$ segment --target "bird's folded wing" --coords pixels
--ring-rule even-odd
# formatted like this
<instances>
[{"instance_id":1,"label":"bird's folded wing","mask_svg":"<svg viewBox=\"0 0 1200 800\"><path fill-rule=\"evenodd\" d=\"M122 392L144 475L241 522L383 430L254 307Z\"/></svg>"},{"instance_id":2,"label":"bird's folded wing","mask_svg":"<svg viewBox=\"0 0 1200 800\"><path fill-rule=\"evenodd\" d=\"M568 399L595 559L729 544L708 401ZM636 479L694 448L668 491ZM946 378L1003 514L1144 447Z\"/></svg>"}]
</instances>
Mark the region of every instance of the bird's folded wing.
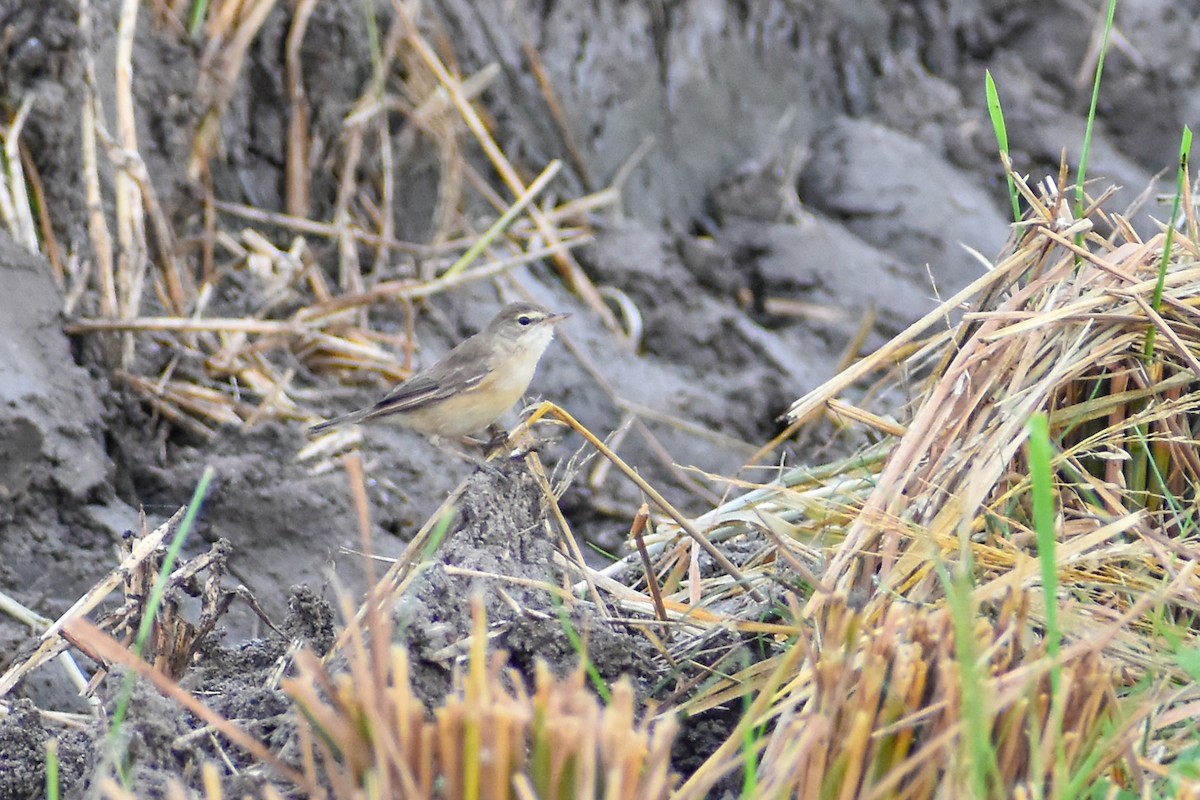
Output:
<instances>
[{"instance_id":1,"label":"bird's folded wing","mask_svg":"<svg viewBox=\"0 0 1200 800\"><path fill-rule=\"evenodd\" d=\"M398 386L372 408L372 416L394 412L401 412L415 410L478 386L487 375L487 370L474 370L460 369L444 372L439 378L420 373Z\"/></svg>"}]
</instances>

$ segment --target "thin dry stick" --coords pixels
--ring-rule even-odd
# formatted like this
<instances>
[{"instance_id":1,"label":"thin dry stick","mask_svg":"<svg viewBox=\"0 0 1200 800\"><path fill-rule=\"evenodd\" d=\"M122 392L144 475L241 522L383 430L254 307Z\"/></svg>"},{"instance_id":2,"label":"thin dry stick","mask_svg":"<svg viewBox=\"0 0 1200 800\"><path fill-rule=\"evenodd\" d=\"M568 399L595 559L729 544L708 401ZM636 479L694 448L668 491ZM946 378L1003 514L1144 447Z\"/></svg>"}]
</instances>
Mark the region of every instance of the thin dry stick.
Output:
<instances>
[{"instance_id":1,"label":"thin dry stick","mask_svg":"<svg viewBox=\"0 0 1200 800\"><path fill-rule=\"evenodd\" d=\"M784 539L785 534L777 532L773 520L759 509L752 507L752 509L762 522L762 528L776 545L775 551L777 555L781 556L801 578L813 586L816 592L828 594L832 592L831 588L827 585L801 562L792 551Z\"/></svg>"},{"instance_id":2,"label":"thin dry stick","mask_svg":"<svg viewBox=\"0 0 1200 800\"><path fill-rule=\"evenodd\" d=\"M252 222L275 226L303 234L310 234L332 239L341 235L341 230L333 223L322 222L288 214L261 209L227 201L214 200L213 207L218 210ZM395 251L426 257L430 257L459 248L467 242L455 240L433 246L396 240L385 240L354 225L351 229L351 234L360 241L371 246L383 246Z\"/></svg>"},{"instance_id":3,"label":"thin dry stick","mask_svg":"<svg viewBox=\"0 0 1200 800\"><path fill-rule=\"evenodd\" d=\"M795 402L785 416L792 422L809 419L812 414L823 406L827 399L837 396L863 378L879 369L881 365L893 362L896 356L928 329L945 321L949 313L965 302L998 284L1011 280L1010 270L999 267L986 273L914 323L882 347Z\"/></svg>"},{"instance_id":4,"label":"thin dry stick","mask_svg":"<svg viewBox=\"0 0 1200 800\"><path fill-rule=\"evenodd\" d=\"M810 421L811 416L805 415L791 420L787 426L778 434L752 454L738 472L754 466L763 458L789 439L806 424Z\"/></svg>"},{"instance_id":5,"label":"thin dry stick","mask_svg":"<svg viewBox=\"0 0 1200 800\"><path fill-rule=\"evenodd\" d=\"M450 278L458 275L484 252L487 247L540 192L561 169L561 162L555 160L550 162L540 175L517 199L471 246L457 261L443 273L442 278Z\"/></svg>"},{"instance_id":6,"label":"thin dry stick","mask_svg":"<svg viewBox=\"0 0 1200 800\"><path fill-rule=\"evenodd\" d=\"M59 635L72 619L84 615L95 608L151 555L168 535L173 535L182 521L186 508L180 508L173 516L148 535L135 541L129 555L103 579L77 601L40 635L38 648L24 661L12 664L0 679L0 697L4 697L24 676L62 651L66 646Z\"/></svg>"},{"instance_id":7,"label":"thin dry stick","mask_svg":"<svg viewBox=\"0 0 1200 800\"><path fill-rule=\"evenodd\" d=\"M218 237L217 226L217 214L211 174L206 163L203 169L200 180L203 187L203 227L201 247L201 264L200 283L206 288L214 284L216 280L215 258Z\"/></svg>"},{"instance_id":8,"label":"thin dry stick","mask_svg":"<svg viewBox=\"0 0 1200 800\"><path fill-rule=\"evenodd\" d=\"M118 244L120 317L134 317L140 308L147 261L145 247L144 218L140 192L129 170L118 168L114 181L114 197ZM114 91L117 121L117 140L121 148L130 153L137 153L138 149L132 82L132 60L139 0L123 0L119 17L115 63L116 72ZM131 360L133 352L133 339L126 339L122 357L123 366Z\"/></svg>"},{"instance_id":9,"label":"thin dry stick","mask_svg":"<svg viewBox=\"0 0 1200 800\"><path fill-rule=\"evenodd\" d=\"M654 605L657 619L666 623L668 619L653 564L646 547L643 534L649 519L649 509L647 504L643 503L636 514L631 527L630 536L635 542L637 550L642 561L647 583ZM669 639L671 633L669 627L663 635Z\"/></svg>"},{"instance_id":10,"label":"thin dry stick","mask_svg":"<svg viewBox=\"0 0 1200 800\"><path fill-rule=\"evenodd\" d=\"M117 319L82 319L64 326L69 335L97 331L149 331L254 333L268 335L297 335L314 332L324 327L325 321L315 319L312 323L278 320L259 320L247 318L142 317L125 320Z\"/></svg>"},{"instance_id":11,"label":"thin dry stick","mask_svg":"<svg viewBox=\"0 0 1200 800\"><path fill-rule=\"evenodd\" d=\"M115 282L113 244L103 208L103 198L100 186L97 140L97 123L102 114L99 98L93 53L93 29L90 0L80 0L79 27L84 39L83 53L85 84L85 96L81 117L82 163L85 181L89 236L99 288L101 312L108 317L115 317L119 314Z\"/></svg>"},{"instance_id":12,"label":"thin dry stick","mask_svg":"<svg viewBox=\"0 0 1200 800\"><path fill-rule=\"evenodd\" d=\"M350 487L350 492L356 512L359 531L359 536L364 557L364 569L368 585L375 586L374 553L372 544L369 501L367 496L365 474L361 456L355 451L344 456L342 460Z\"/></svg>"},{"instance_id":13,"label":"thin dry stick","mask_svg":"<svg viewBox=\"0 0 1200 800\"><path fill-rule=\"evenodd\" d=\"M906 427L898 423L879 416L857 406L849 404L837 399L830 399L826 405L834 419L844 425L848 422L858 422L881 433L898 438L903 437L907 431Z\"/></svg>"},{"instance_id":14,"label":"thin dry stick","mask_svg":"<svg viewBox=\"0 0 1200 800\"><path fill-rule=\"evenodd\" d=\"M526 42L523 46L523 50L564 145L571 163L586 191L590 193L594 191L594 186L586 163L577 144L566 114L549 79L538 51L531 43Z\"/></svg>"},{"instance_id":15,"label":"thin dry stick","mask_svg":"<svg viewBox=\"0 0 1200 800\"><path fill-rule=\"evenodd\" d=\"M590 242L590 235L561 242L553 247L535 249L510 258L502 259L450 277L439 277L424 283L417 283L411 280L385 281L357 294L346 294L321 304L303 310L297 315L303 318L338 312L372 302L404 300L414 300L429 297L456 287L487 277L494 277L515 267L544 257L563 247L569 248Z\"/></svg>"},{"instance_id":16,"label":"thin dry stick","mask_svg":"<svg viewBox=\"0 0 1200 800\"><path fill-rule=\"evenodd\" d=\"M286 195L286 206L288 213L297 217L308 217L311 197L309 162L311 142L309 135L309 106L303 81L301 48L310 18L316 6L316 0L299 0L295 8L286 43L285 63L288 95L288 128L285 173Z\"/></svg>"},{"instance_id":17,"label":"thin dry stick","mask_svg":"<svg viewBox=\"0 0 1200 800\"><path fill-rule=\"evenodd\" d=\"M333 224L337 232L339 274L339 288L344 292L360 293L364 291L364 283L355 240L351 232L353 228L350 205L357 188L356 176L362 153L363 131L361 125L348 128L345 137L345 148L333 214Z\"/></svg>"},{"instance_id":18,"label":"thin dry stick","mask_svg":"<svg viewBox=\"0 0 1200 800\"><path fill-rule=\"evenodd\" d=\"M487 578L518 586L541 590L558 598L568 603L578 602L578 598L569 590L543 580L519 577L481 570L445 565L442 568L447 575L477 578ZM560 553L555 553L556 562L561 559L563 565L577 566ZM450 644L449 649L459 647L458 643Z\"/></svg>"},{"instance_id":19,"label":"thin dry stick","mask_svg":"<svg viewBox=\"0 0 1200 800\"><path fill-rule=\"evenodd\" d=\"M188 177L194 180L199 177L220 136L220 121L229 98L238 84L237 79L249 48L275 5L276 0L248 0L241 3L220 3L217 9L222 18L212 17L209 21L209 36L202 62L202 82L199 94L210 94L211 100L197 131L189 166ZM230 40L228 28L236 22L237 26Z\"/></svg>"},{"instance_id":20,"label":"thin dry stick","mask_svg":"<svg viewBox=\"0 0 1200 800\"><path fill-rule=\"evenodd\" d=\"M559 528L560 534L567 543L572 555L578 563L583 573L594 602L604 617L611 617L612 614L590 577L583 554L569 524L563 515L536 450L530 450L525 457L525 462L543 494L547 504Z\"/></svg>"},{"instance_id":21,"label":"thin dry stick","mask_svg":"<svg viewBox=\"0 0 1200 800\"><path fill-rule=\"evenodd\" d=\"M177 314L183 314L187 307L186 297L179 271L175 240L171 225L158 201L148 170L139 152L123 149L106 134L102 126L98 131L101 142L105 147L110 160L119 171L133 181L139 192L140 203L144 204L145 215L150 221L158 251L162 260L160 270L166 283L167 297L159 293L163 306ZM135 227L144 253L146 248L145 226L143 221Z\"/></svg>"},{"instance_id":22,"label":"thin dry stick","mask_svg":"<svg viewBox=\"0 0 1200 800\"><path fill-rule=\"evenodd\" d=\"M396 170L394 165L393 140L387 114L381 114L378 119L378 134L380 154L380 189L382 206L379 210L379 235L382 240L391 240L395 235ZM375 268L377 272L386 267L389 254L385 246L378 245L375 254Z\"/></svg>"},{"instance_id":23,"label":"thin dry stick","mask_svg":"<svg viewBox=\"0 0 1200 800\"><path fill-rule=\"evenodd\" d=\"M765 598L727 557L717 548L679 511L632 468L615 454L599 439L567 412L547 400L541 404L535 412L510 435L510 441L522 434L540 419L548 415L554 417L577 432L610 461L649 497L660 509L674 520L686 534L709 554L725 573L743 587L752 598L759 602L765 602Z\"/></svg>"},{"instance_id":24,"label":"thin dry stick","mask_svg":"<svg viewBox=\"0 0 1200 800\"><path fill-rule=\"evenodd\" d=\"M391 636L389 615L380 616L378 603L372 602L379 588L374 567L374 549L371 538L371 506L367 502L366 478L362 466L362 459L355 451L342 459L350 485L350 490L359 519L359 537L362 549L362 566L368 587L366 603L367 612L365 623L367 630L375 633L371 639L370 660L373 675L387 675L386 657ZM350 658L350 666L357 672L366 661L367 655L360 652L358 657ZM371 680L366 680L364 687L375 687ZM347 616L349 616L349 600L347 596L346 603ZM357 622L352 622L353 627L358 627Z\"/></svg>"},{"instance_id":25,"label":"thin dry stick","mask_svg":"<svg viewBox=\"0 0 1200 800\"><path fill-rule=\"evenodd\" d=\"M406 7L394 1L397 12L406 18L409 28L408 42L421 56L448 92L458 110L513 195L519 197L525 193L526 189L518 174L489 133L465 95L460 82L453 77L437 55L419 33L419 29ZM577 262L567 252L558 252L554 259L565 279L603 321L610 330L619 330L619 325L593 285ZM536 207L530 207L529 215L541 235L552 245L560 240L557 231Z\"/></svg>"},{"instance_id":26,"label":"thin dry stick","mask_svg":"<svg viewBox=\"0 0 1200 800\"><path fill-rule=\"evenodd\" d=\"M469 481L469 477L461 481L458 485L426 521L405 548L402 554L392 564L379 582L380 586L387 586L388 590L371 593L375 596L364 601L354 616L355 624L361 625L371 612L370 606L371 602L377 602L381 608L390 608L398 598L405 579L410 573L412 567L423 553L433 533L441 522L450 514L454 512L457 504L466 490ZM346 628L321 661L328 663L346 642L348 635Z\"/></svg>"},{"instance_id":27,"label":"thin dry stick","mask_svg":"<svg viewBox=\"0 0 1200 800\"><path fill-rule=\"evenodd\" d=\"M633 426L662 465L682 485L704 500L715 504L720 500L676 464L665 447L641 417L645 413L640 406L622 399L600 369L567 332L558 332L558 338L581 366L608 397L613 404L626 412Z\"/></svg>"},{"instance_id":28,"label":"thin dry stick","mask_svg":"<svg viewBox=\"0 0 1200 800\"><path fill-rule=\"evenodd\" d=\"M23 98L11 124L0 135L3 140L3 148L7 171L7 193L12 206L6 210L11 211L12 219L7 221L10 225L10 232L17 241L31 251L37 252L39 248L33 214L28 195L22 160L20 156L22 129L32 107L34 95L30 93Z\"/></svg>"},{"instance_id":29,"label":"thin dry stick","mask_svg":"<svg viewBox=\"0 0 1200 800\"><path fill-rule=\"evenodd\" d=\"M1200 362L1167 321L1140 295L1132 295L1132 299L1136 302L1146 315L1155 325L1171 342L1175 346L1177 353L1188 365L1196 378L1200 378Z\"/></svg>"},{"instance_id":30,"label":"thin dry stick","mask_svg":"<svg viewBox=\"0 0 1200 800\"><path fill-rule=\"evenodd\" d=\"M39 213L38 222L46 257L48 258L57 286L61 292L66 290L65 273L59 244L55 234L51 212L45 194L44 186L31 153L27 146L22 142L20 148L20 157L24 170L24 174L28 178Z\"/></svg>"}]
</instances>

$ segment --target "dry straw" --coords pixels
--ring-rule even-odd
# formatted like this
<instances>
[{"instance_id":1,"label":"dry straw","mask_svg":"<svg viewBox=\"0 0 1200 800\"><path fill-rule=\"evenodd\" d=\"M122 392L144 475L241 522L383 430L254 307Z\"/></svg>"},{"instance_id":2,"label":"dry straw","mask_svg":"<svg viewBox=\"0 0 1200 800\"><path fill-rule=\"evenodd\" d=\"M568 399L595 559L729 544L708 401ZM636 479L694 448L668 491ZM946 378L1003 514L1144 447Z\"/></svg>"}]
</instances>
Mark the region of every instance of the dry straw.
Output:
<instances>
[{"instance_id":1,"label":"dry straw","mask_svg":"<svg viewBox=\"0 0 1200 800\"><path fill-rule=\"evenodd\" d=\"M1168 255L1161 302L1154 302L1164 237L1140 240L1119 216L1071 219L1060 190L1049 197L1026 196L1034 208L995 267L966 291L793 407L798 419L824 410L886 434L881 443L841 462L787 472L771 485L737 484L745 493L693 520L664 505L636 526L637 552L606 570L569 565L587 577L574 592L627 615L611 620L644 632L674 690L670 707L637 723L630 690L619 687L607 709L584 687L582 673L560 682L541 672L533 695L485 649L486 627L477 615L467 670L444 705L430 711L413 697L404 651L391 647L386 598L408 590L414 557L394 564L340 640L341 671L304 656L286 686L305 718L303 784L326 780L337 796L400 791L407 796L620 797L706 798L724 781L740 780L747 795L855 798L1066 796L1099 786L1133 791L1196 790L1170 763L1194 743L1189 725L1200 699L1180 657L1198 644L1190 623L1200 587L1192 544L1197 462L1195 451L1200 264L1190 224ZM1045 412L1053 441L1057 595L1045 597L1033 523L1027 421ZM729 707L742 709L726 741L677 787L670 778L668 752L675 720ZM844 399L847 389L916 366L929 373L904 426ZM739 561L728 570L703 563L715 547L738 543ZM1062 649L1047 645L1049 603L1057 607ZM624 473L629 467L589 436L592 446ZM748 641L755 641L766 657L746 660ZM893 355L916 348L916 359L900 366ZM1151 325L1159 343L1147 353Z\"/></svg>"},{"instance_id":2,"label":"dry straw","mask_svg":"<svg viewBox=\"0 0 1200 800\"><path fill-rule=\"evenodd\" d=\"M466 669L455 678L455 688L440 706L429 710L413 691L407 652L386 642L390 626L383 617L373 617L369 637L364 630L352 635L345 671L331 673L316 657L304 652L297 660L298 674L282 683L306 721L301 733L306 779L315 784L323 774L336 798L363 796L421 798L540 798L544 800L601 797L635 800L667 797L675 781L670 770L670 754L676 726L670 716L653 723L636 721L634 692L628 680L618 682L606 707L585 686L582 666L565 678L555 678L544 663L538 667L534 693L528 693L520 675L503 667L503 655L488 653L488 630L480 597L473 598L474 623Z\"/></svg>"},{"instance_id":3,"label":"dry straw","mask_svg":"<svg viewBox=\"0 0 1200 800\"><path fill-rule=\"evenodd\" d=\"M492 64L475 75L459 76L425 39L415 19L421 4L396 1L388 28L377 32L374 75L345 119L335 149L338 180L329 220L311 219L314 147L300 59L302 43L315 3L299 2L292 13L286 55L289 119L287 148L286 215L206 197L199 264L187 258L176 242L184 239L165 218L139 150L135 122L133 56L138 2L122 0L114 81L116 133L106 126L91 47L84 48L87 89L82 128L84 177L89 199L89 231L94 264L65 276L70 333L99 336L120 381L170 422L208 439L223 425L252 424L263 419L315 420L307 391L293 380L302 370L391 385L407 377L413 348L412 303L472 282L501 279L523 265L549 259L606 320L612 315L569 252L591 238L588 229L577 227L589 211L615 203L616 194L608 190L558 206L539 207L560 165L553 161L533 180L525 179L498 148L474 103L500 71ZM245 71L245 55L277 2L270 0L213 3L205 25L198 99L204 108L188 171L210 187L209 164L220 152L221 121ZM421 246L396 239L395 177L420 143L438 152L439 190L431 244ZM0 221L24 241L37 240L17 153L23 113L0 134L10 172L0 177ZM336 277L332 286L305 236L326 239L335 245ZM480 201L496 210L497 222L482 236L465 212ZM238 218L292 233L290 245L278 246L257 230L232 228ZM498 195L479 171L477 149L503 178L512 199ZM106 202L100 178L105 155L116 172L111 202ZM378 333L380 312L405 320L395 336ZM254 307L228 309L228 294L240 295L248 282ZM91 6L81 3L81 28L86 38L92 32ZM160 3L156 4L160 23L174 19L177 11ZM404 129L393 133L389 119L397 110L406 117ZM372 263L363 263L362 247L372 248ZM44 245L53 258L58 250L52 238ZM108 204L115 208L111 220L100 211ZM93 289L95 304L82 300Z\"/></svg>"},{"instance_id":4,"label":"dry straw","mask_svg":"<svg viewBox=\"0 0 1200 800\"><path fill-rule=\"evenodd\" d=\"M1032 210L993 269L886 346L792 406L793 419L814 420L825 411L846 420L845 392L881 376L896 376L895 354L920 345L909 364L930 372L902 434L834 470L796 470L706 515L705 530L714 540L761 535L774 539L779 573L814 569L803 610L795 609L795 635L771 658L709 684L683 702L684 711L695 714L742 697L756 698L726 744L680 788L679 797L702 797L724 776L749 766L764 797L1066 796L1096 785L1146 792L1165 776L1191 785L1168 765L1194 742L1189 728L1180 725L1199 705L1183 656L1198 645L1191 621L1200 597L1194 515L1200 471L1196 448L1200 399L1200 260L1193 224L1173 238L1160 303L1154 297L1165 248L1163 233L1142 241L1124 219L1093 206L1087 219L1072 219L1061 184L1044 197L1023 188ZM1048 415L1053 453L1057 596L1045 597L1034 525L1028 422L1036 412ZM1047 607L1054 603L1064 645L1056 657L1047 646ZM666 523L657 528L665 554L679 534ZM607 572L631 571L636 561L628 559ZM865 410L859 421L883 419Z\"/></svg>"}]
</instances>

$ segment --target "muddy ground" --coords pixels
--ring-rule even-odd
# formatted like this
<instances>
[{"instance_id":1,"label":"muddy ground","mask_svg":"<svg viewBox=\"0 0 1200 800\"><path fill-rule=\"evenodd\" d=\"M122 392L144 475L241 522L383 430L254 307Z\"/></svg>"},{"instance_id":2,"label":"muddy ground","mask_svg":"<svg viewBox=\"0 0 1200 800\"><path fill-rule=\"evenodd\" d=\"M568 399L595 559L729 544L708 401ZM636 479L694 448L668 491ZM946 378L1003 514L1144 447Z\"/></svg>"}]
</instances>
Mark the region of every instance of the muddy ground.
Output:
<instances>
[{"instance_id":1,"label":"muddy ground","mask_svg":"<svg viewBox=\"0 0 1200 800\"><path fill-rule=\"evenodd\" d=\"M984 70L990 68L1002 93L1017 169L1039 176L1055 171L1062 150L1077 159L1091 87L1089 47L1101 17L1094 4L931 0L912 3L638 2L553 3L441 0L427 3L428 29L446 37L464 74L498 62L502 75L482 97L501 147L531 176L554 157L568 163L554 190L563 199L606 187L644 144L614 207L593 216L596 240L577 254L592 282L624 292L643 314L644 332L633 345L607 332L545 264L518 271L515 279L544 304L574 314L544 360L530 393L555 400L601 436L618 429L632 406L641 422L620 442L619 452L682 509L700 514L725 490L720 484L684 481L666 462L732 475L773 434L788 403L830 375L865 318L874 313L867 351L973 279L984 267L966 248L992 258L1008 236L1008 202L984 101ZM333 581L361 590L359 542L345 474L297 461L306 436L299 421L268 419L201 438L158 417L114 377L93 337L64 334L63 299L45 259L0 236L0 590L47 618L56 618L114 564L122 532L158 524L188 500L205 465L218 475L190 553L222 538L231 541L230 569L279 623L326 647L330 619L313 597L331 598ZM394 556L461 480L468 479L458 527L438 556L445 563L555 581L535 488L518 461L486 474L401 430L370 429L363 447L377 552ZM1155 175L1174 167L1182 124L1196 123L1198 30L1173 2L1150 0L1120 7L1119 44L1109 55L1089 176L1121 187L1109 207L1118 211L1168 186ZM0 0L0 91L9 117L25 97L35 98L21 138L42 179L58 242L84 264L90 257L79 136L84 73L75 2ZM160 203L182 239L200 232L199 190L184 173L198 121L198 48L143 10L134 58L139 140ZM223 156L211 166L218 199L282 210L286 4L279 4L257 37L222 124ZM39 792L45 736L61 734L67 795L82 795L95 769L94 728L64 732L32 710L87 710L53 664L37 671L5 700L25 698L0 725L0 799ZM303 48L312 126L324 148L312 163L337 163L341 121L370 78L370 59L359 0L319 2ZM286 746L279 695L263 695L261 674L287 642L261 633L253 613L237 602L188 678L266 742ZM398 610L425 694L436 699L448 685L451 664L433 657L466 633L469 581L433 570ZM214 755L203 740L183 737L196 721L146 689L135 714L131 764L140 793L155 794L171 774L195 783L197 763ZM605 551L619 552L641 493L613 471L598 482L585 470L566 486L561 506L576 531ZM576 657L560 628L514 612L515 606L551 613L544 594L522 589L516 606L487 596L498 640L523 671L539 656L564 669ZM494 286L479 283L431 299L417 317L422 364L474 330L501 302ZM399 164L397 236L419 242L429 236L438 193L428 154L417 147ZM646 693L659 677L644 640L622 629L590 625L591 655L606 678L632 672ZM340 413L375 399L385 386L345 387L301 369L296 379L315 414ZM728 733L729 720L718 714L686 725L676 765L684 773ZM117 3L94 2L96 67L102 99L113 67ZM521 48L535 47L565 112L578 161L546 107ZM772 459L815 463L853 446L830 431L789 445ZM9 665L33 638L25 625L0 616L0 669ZM335 169L315 170L313 218L328 219L336 186ZM542 458L560 474L582 440L566 435L543 444ZM140 364L152 372L165 356L151 339L140 344ZM1152 204L1134 217L1144 231L1166 213ZM335 245L313 241L319 263L333 265ZM95 315L95 298L83 297L74 314ZM233 293L219 298L227 312L245 301ZM378 2L385 26L392 6Z\"/></svg>"}]
</instances>

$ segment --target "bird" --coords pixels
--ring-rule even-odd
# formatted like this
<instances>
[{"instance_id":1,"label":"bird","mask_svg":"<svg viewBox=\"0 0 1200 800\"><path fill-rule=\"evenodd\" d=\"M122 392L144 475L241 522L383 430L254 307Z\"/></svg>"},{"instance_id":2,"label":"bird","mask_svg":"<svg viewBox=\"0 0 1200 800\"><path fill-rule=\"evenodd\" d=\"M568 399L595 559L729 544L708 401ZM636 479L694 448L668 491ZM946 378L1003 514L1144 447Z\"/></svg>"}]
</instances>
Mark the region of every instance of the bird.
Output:
<instances>
[{"instance_id":1,"label":"bird","mask_svg":"<svg viewBox=\"0 0 1200 800\"><path fill-rule=\"evenodd\" d=\"M552 313L536 303L516 302L503 307L482 330L460 343L432 366L418 372L398 385L374 405L311 426L308 431L310 437L344 425L384 420L406 427L434 440L463 437L480 432L494 423L523 397L535 373L537 365L553 338L555 326L571 315L566 313Z\"/></svg>"}]
</instances>

